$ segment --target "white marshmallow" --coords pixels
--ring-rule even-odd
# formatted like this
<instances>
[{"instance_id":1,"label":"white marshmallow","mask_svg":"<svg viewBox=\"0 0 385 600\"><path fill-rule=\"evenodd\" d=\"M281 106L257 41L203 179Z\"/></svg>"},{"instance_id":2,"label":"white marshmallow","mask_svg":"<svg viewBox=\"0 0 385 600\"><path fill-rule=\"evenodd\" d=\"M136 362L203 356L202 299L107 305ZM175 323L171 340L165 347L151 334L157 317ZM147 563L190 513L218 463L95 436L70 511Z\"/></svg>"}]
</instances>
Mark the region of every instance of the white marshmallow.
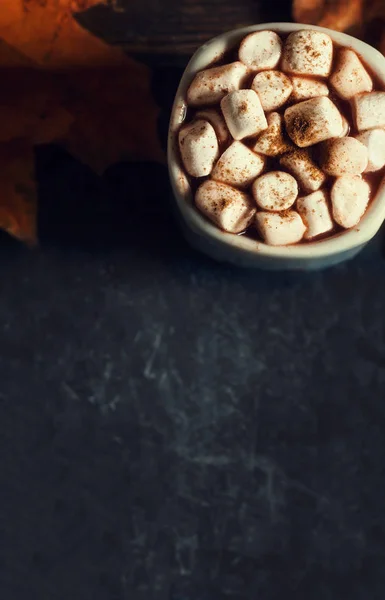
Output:
<instances>
[{"instance_id":1,"label":"white marshmallow","mask_svg":"<svg viewBox=\"0 0 385 600\"><path fill-rule=\"evenodd\" d=\"M212 172L212 178L218 181L241 188L246 187L251 184L254 179L263 171L265 165L265 161L263 157L253 152L246 146L238 141L234 141L219 159Z\"/></svg>"},{"instance_id":2,"label":"white marshmallow","mask_svg":"<svg viewBox=\"0 0 385 600\"><path fill-rule=\"evenodd\" d=\"M385 167L385 130L381 129L372 129L358 135L356 139L366 146L368 153L368 163L364 172L373 172Z\"/></svg>"},{"instance_id":3,"label":"white marshmallow","mask_svg":"<svg viewBox=\"0 0 385 600\"><path fill-rule=\"evenodd\" d=\"M230 136L228 129L224 120L221 114L217 110L213 109L198 110L195 116L198 119L202 119L208 121L213 127L220 143L225 143L229 140Z\"/></svg>"},{"instance_id":4,"label":"white marshmallow","mask_svg":"<svg viewBox=\"0 0 385 600\"><path fill-rule=\"evenodd\" d=\"M334 220L344 228L350 228L356 226L365 212L370 198L370 185L359 176L345 175L337 178L333 186L331 192L332 207Z\"/></svg>"},{"instance_id":5,"label":"white marshmallow","mask_svg":"<svg viewBox=\"0 0 385 600\"><path fill-rule=\"evenodd\" d=\"M372 92L370 93L362 94L358 95L353 98L353 107L355 116L356 126L359 132L380 127L385 127L385 92Z\"/></svg>"},{"instance_id":6,"label":"white marshmallow","mask_svg":"<svg viewBox=\"0 0 385 600\"><path fill-rule=\"evenodd\" d=\"M332 220L327 200L326 191L320 190L309 195L298 198L296 205L299 213L306 226L306 231L304 235L305 239L311 239L332 230L334 226L333 220Z\"/></svg>"},{"instance_id":7,"label":"white marshmallow","mask_svg":"<svg viewBox=\"0 0 385 600\"><path fill-rule=\"evenodd\" d=\"M221 108L228 128L232 136L236 140L240 140L248 136L256 135L267 128L267 121L258 95L252 89L243 89L232 92L224 97L221 102Z\"/></svg>"},{"instance_id":8,"label":"white marshmallow","mask_svg":"<svg viewBox=\"0 0 385 600\"><path fill-rule=\"evenodd\" d=\"M294 74L320 76L327 77L331 70L333 54L333 46L331 38L327 34L313 30L300 30L289 35L285 43L283 53L282 70Z\"/></svg>"},{"instance_id":9,"label":"white marshmallow","mask_svg":"<svg viewBox=\"0 0 385 600\"><path fill-rule=\"evenodd\" d=\"M278 35L272 31L259 31L250 34L244 38L240 45L239 52L239 60L253 70L261 70L272 69L276 67L280 61L282 49L282 42Z\"/></svg>"},{"instance_id":10,"label":"white marshmallow","mask_svg":"<svg viewBox=\"0 0 385 600\"><path fill-rule=\"evenodd\" d=\"M270 245L277 246L293 244L299 242L303 236L306 228L299 214L293 210L286 213L258 212L255 217L256 226L265 242Z\"/></svg>"},{"instance_id":11,"label":"white marshmallow","mask_svg":"<svg viewBox=\"0 0 385 600\"><path fill-rule=\"evenodd\" d=\"M267 115L268 128L259 135L258 139L253 148L254 151L269 156L277 156L286 152L292 148L291 142L285 140L283 133L283 118L278 112L272 112Z\"/></svg>"},{"instance_id":12,"label":"white marshmallow","mask_svg":"<svg viewBox=\"0 0 385 600\"><path fill-rule=\"evenodd\" d=\"M294 177L287 173L282 171L271 171L260 177L255 180L252 186L252 192L257 205L264 210L271 211L281 211L289 209L294 203L298 195L298 187L297 182Z\"/></svg>"},{"instance_id":13,"label":"white marshmallow","mask_svg":"<svg viewBox=\"0 0 385 600\"><path fill-rule=\"evenodd\" d=\"M333 102L327 97L319 97L304 101L287 108L284 114L287 132L295 144L301 148L309 146L331 138L340 136L343 129L341 114Z\"/></svg>"},{"instance_id":14,"label":"white marshmallow","mask_svg":"<svg viewBox=\"0 0 385 600\"><path fill-rule=\"evenodd\" d=\"M269 111L275 110L286 103L291 94L293 88L289 77L280 71L269 70L267 71L262 71L256 75L252 83L252 88L258 95L264 110Z\"/></svg>"},{"instance_id":15,"label":"white marshmallow","mask_svg":"<svg viewBox=\"0 0 385 600\"><path fill-rule=\"evenodd\" d=\"M337 65L336 69L334 70L329 79L330 83L338 95L345 100L351 100L356 94L373 91L373 83L371 78L358 57L351 49L344 48L339 51Z\"/></svg>"},{"instance_id":16,"label":"white marshmallow","mask_svg":"<svg viewBox=\"0 0 385 600\"><path fill-rule=\"evenodd\" d=\"M240 62L235 62L228 64L210 68L197 73L190 86L187 92L187 101L189 105L193 106L210 105L218 103L227 94L235 90L239 89L248 71L246 66Z\"/></svg>"},{"instance_id":17,"label":"white marshmallow","mask_svg":"<svg viewBox=\"0 0 385 600\"><path fill-rule=\"evenodd\" d=\"M364 172L368 163L368 151L365 145L353 137L343 137L334 139L326 142L322 150L321 167L328 175L337 176L337 177L345 174L358 175Z\"/></svg>"},{"instance_id":18,"label":"white marshmallow","mask_svg":"<svg viewBox=\"0 0 385 600\"><path fill-rule=\"evenodd\" d=\"M314 163L307 151L303 150L293 150L284 155L280 160L280 163L283 167L288 169L298 180L302 188L306 191L310 192L318 190L322 186L325 181L326 177L322 170Z\"/></svg>"},{"instance_id":19,"label":"white marshmallow","mask_svg":"<svg viewBox=\"0 0 385 600\"><path fill-rule=\"evenodd\" d=\"M329 89L326 83L322 81L316 79L312 79L307 77L296 76L292 76L291 80L293 88L291 99L297 102L320 96L329 96Z\"/></svg>"},{"instance_id":20,"label":"white marshmallow","mask_svg":"<svg viewBox=\"0 0 385 600\"><path fill-rule=\"evenodd\" d=\"M231 233L239 233L245 230L250 223L256 211L255 205L250 196L225 184L209 180L207 180L201 184L196 193L195 198L196 205L199 210L219 227L224 230Z\"/></svg>"},{"instance_id":21,"label":"white marshmallow","mask_svg":"<svg viewBox=\"0 0 385 600\"><path fill-rule=\"evenodd\" d=\"M218 141L213 127L207 121L199 120L180 130L179 136L179 145L182 159L185 169L191 176L198 177L206 176L210 174L214 164L218 155Z\"/></svg>"}]
</instances>

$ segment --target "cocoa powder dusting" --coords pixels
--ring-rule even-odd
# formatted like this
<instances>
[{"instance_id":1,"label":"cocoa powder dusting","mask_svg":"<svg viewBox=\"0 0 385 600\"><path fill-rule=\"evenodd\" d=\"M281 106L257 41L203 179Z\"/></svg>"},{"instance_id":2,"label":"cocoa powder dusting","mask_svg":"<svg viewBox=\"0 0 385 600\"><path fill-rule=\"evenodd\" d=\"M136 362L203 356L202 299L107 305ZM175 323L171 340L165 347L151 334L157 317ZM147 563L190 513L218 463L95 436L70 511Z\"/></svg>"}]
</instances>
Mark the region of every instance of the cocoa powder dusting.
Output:
<instances>
[{"instance_id":1,"label":"cocoa powder dusting","mask_svg":"<svg viewBox=\"0 0 385 600\"><path fill-rule=\"evenodd\" d=\"M298 114L290 123L288 127L288 132L290 136L296 140L301 143L307 138L312 127L312 123L303 116Z\"/></svg>"},{"instance_id":2,"label":"cocoa powder dusting","mask_svg":"<svg viewBox=\"0 0 385 600\"><path fill-rule=\"evenodd\" d=\"M248 103L246 101L242 101L244 102L241 102L238 108L238 110L239 114L243 114L247 112L248 110Z\"/></svg>"}]
</instances>

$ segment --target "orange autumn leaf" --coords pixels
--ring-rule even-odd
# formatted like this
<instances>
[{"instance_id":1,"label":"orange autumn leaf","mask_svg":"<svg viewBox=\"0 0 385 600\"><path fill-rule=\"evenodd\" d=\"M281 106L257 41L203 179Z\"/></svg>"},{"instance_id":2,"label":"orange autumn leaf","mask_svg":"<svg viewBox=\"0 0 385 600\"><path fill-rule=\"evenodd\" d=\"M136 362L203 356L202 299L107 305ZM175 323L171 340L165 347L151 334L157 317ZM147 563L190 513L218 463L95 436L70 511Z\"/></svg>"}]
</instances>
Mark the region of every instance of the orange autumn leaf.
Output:
<instances>
[{"instance_id":1,"label":"orange autumn leaf","mask_svg":"<svg viewBox=\"0 0 385 600\"><path fill-rule=\"evenodd\" d=\"M0 228L17 238L32 245L36 242L36 215L37 193L34 168L34 159L32 147L23 143L16 142L5 144L0 144Z\"/></svg>"},{"instance_id":2,"label":"orange autumn leaf","mask_svg":"<svg viewBox=\"0 0 385 600\"><path fill-rule=\"evenodd\" d=\"M122 160L164 160L157 135L157 120L158 110L151 96L148 68L126 56L123 51L108 45L85 30L76 21L73 14L97 4L98 0L2 0L0 15L0 65L2 81L2 94L0 98L0 134L1 156L5 158L7 144L12 146L12 155L16 161L18 148L23 148L24 172L19 163L14 162L0 169L0 226L22 239L30 239L33 231L30 208L37 196L29 192L27 205L23 202L24 196L17 192L17 177L23 180L23 190L34 186L33 175L28 179L24 173L32 173L25 159L33 160L32 145L52 142L59 143L73 155L99 173L115 162ZM24 219L21 213L23 206L28 206L28 218ZM18 163L18 169L9 167Z\"/></svg>"},{"instance_id":3,"label":"orange autumn leaf","mask_svg":"<svg viewBox=\"0 0 385 600\"><path fill-rule=\"evenodd\" d=\"M0 39L0 69L3 68L9 69L14 68L18 68L22 66L33 66L33 61L29 59L24 55L8 44L2 39Z\"/></svg>"},{"instance_id":4,"label":"orange autumn leaf","mask_svg":"<svg viewBox=\"0 0 385 600\"><path fill-rule=\"evenodd\" d=\"M296 21L306 23L315 24L341 31L345 31L356 25L361 24L363 0L293 0L293 17Z\"/></svg>"},{"instance_id":5,"label":"orange autumn leaf","mask_svg":"<svg viewBox=\"0 0 385 600\"><path fill-rule=\"evenodd\" d=\"M322 17L323 12L325 7L325 0L293 0L293 5L292 9L293 19L298 22L305 23L315 24L319 22Z\"/></svg>"},{"instance_id":6,"label":"orange autumn leaf","mask_svg":"<svg viewBox=\"0 0 385 600\"><path fill-rule=\"evenodd\" d=\"M95 0L1 0L0 21L0 38L41 67L51 69L89 66L120 65L131 61L120 50L109 46L83 29L73 17L73 13L84 10L102 2Z\"/></svg>"},{"instance_id":7,"label":"orange autumn leaf","mask_svg":"<svg viewBox=\"0 0 385 600\"><path fill-rule=\"evenodd\" d=\"M98 173L102 173L106 167L122 160L145 160L149 158L163 161L163 156L155 130L156 130L156 115L150 102L150 92L148 80L141 76L142 65L136 64L128 72L119 68L112 68L97 70L91 69L71 74L66 86L67 96L65 105L74 120L63 143L67 150L74 156L87 164Z\"/></svg>"},{"instance_id":8,"label":"orange autumn leaf","mask_svg":"<svg viewBox=\"0 0 385 600\"><path fill-rule=\"evenodd\" d=\"M318 25L340 31L345 31L355 26L359 26L361 24L362 16L362 0L345 0L332 5L324 14Z\"/></svg>"},{"instance_id":9,"label":"orange autumn leaf","mask_svg":"<svg viewBox=\"0 0 385 600\"><path fill-rule=\"evenodd\" d=\"M63 105L64 97L61 87L62 76L37 69L22 69L6 69L1 73L3 89L3 93L0 99L0 143L20 139L27 140L31 145L44 143L48 143L65 135L75 119Z\"/></svg>"}]
</instances>

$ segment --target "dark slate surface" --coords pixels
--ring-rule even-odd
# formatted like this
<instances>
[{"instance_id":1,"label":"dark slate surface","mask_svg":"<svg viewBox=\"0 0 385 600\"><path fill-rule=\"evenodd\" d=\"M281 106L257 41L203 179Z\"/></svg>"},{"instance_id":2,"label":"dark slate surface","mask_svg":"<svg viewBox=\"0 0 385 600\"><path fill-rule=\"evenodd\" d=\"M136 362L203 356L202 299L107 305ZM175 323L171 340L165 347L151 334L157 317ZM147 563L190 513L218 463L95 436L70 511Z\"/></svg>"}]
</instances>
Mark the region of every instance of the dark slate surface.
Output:
<instances>
[{"instance_id":1,"label":"dark slate surface","mask_svg":"<svg viewBox=\"0 0 385 600\"><path fill-rule=\"evenodd\" d=\"M115 165L100 179L56 148L42 148L37 155L41 202L39 215L42 249L30 252L3 238L0 262L2 277L0 300L0 600L294 600L383 600L385 592L385 518L384 514L385 414L385 301L383 237L377 237L355 262L314 274L280 274L238 270L212 262L186 247L169 214L167 173L158 165ZM172 95L175 71L157 74Z\"/></svg>"}]
</instances>

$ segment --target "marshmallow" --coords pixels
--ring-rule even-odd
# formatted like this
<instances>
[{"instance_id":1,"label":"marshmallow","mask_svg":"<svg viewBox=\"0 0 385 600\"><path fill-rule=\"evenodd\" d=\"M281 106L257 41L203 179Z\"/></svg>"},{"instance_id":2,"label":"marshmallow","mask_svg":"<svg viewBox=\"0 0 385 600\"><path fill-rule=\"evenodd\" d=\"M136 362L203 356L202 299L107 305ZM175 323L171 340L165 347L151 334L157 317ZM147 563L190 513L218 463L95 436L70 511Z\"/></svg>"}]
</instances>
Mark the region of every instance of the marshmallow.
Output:
<instances>
[{"instance_id":1,"label":"marshmallow","mask_svg":"<svg viewBox=\"0 0 385 600\"><path fill-rule=\"evenodd\" d=\"M372 129L356 136L357 140L366 146L368 153L368 163L364 172L373 172L385 167L385 131L382 129Z\"/></svg>"},{"instance_id":2,"label":"marshmallow","mask_svg":"<svg viewBox=\"0 0 385 600\"><path fill-rule=\"evenodd\" d=\"M303 189L310 192L318 190L323 184L326 178L325 174L317 166L313 161L307 151L303 150L293 150L284 155L280 160L280 163L283 167L288 169L298 180Z\"/></svg>"},{"instance_id":3,"label":"marshmallow","mask_svg":"<svg viewBox=\"0 0 385 600\"><path fill-rule=\"evenodd\" d=\"M288 211L285 213L261 212L257 212L255 219L256 226L265 242L270 245L277 246L292 244L299 242L302 238L306 228L299 214L294 211Z\"/></svg>"},{"instance_id":4,"label":"marshmallow","mask_svg":"<svg viewBox=\"0 0 385 600\"><path fill-rule=\"evenodd\" d=\"M287 173L282 171L271 171L260 177L255 180L252 186L252 192L257 205L264 210L271 211L281 211L289 209L294 203L298 194L298 186L294 177Z\"/></svg>"},{"instance_id":5,"label":"marshmallow","mask_svg":"<svg viewBox=\"0 0 385 600\"><path fill-rule=\"evenodd\" d=\"M296 76L292 76L291 80L293 89L291 99L297 102L320 96L329 96L329 89L327 85L322 81L316 79L312 79L307 77Z\"/></svg>"},{"instance_id":6,"label":"marshmallow","mask_svg":"<svg viewBox=\"0 0 385 600\"><path fill-rule=\"evenodd\" d=\"M198 120L181 130L179 134L179 145L182 159L185 169L191 176L198 177L206 176L210 174L218 154L218 141L213 127L206 121Z\"/></svg>"},{"instance_id":7,"label":"marshmallow","mask_svg":"<svg viewBox=\"0 0 385 600\"><path fill-rule=\"evenodd\" d=\"M257 74L254 79L251 86L254 91L257 92L263 108L266 111L271 111L276 109L285 104L291 94L293 88L289 77L279 71L270 70L266 71L263 71Z\"/></svg>"},{"instance_id":8,"label":"marshmallow","mask_svg":"<svg viewBox=\"0 0 385 600\"><path fill-rule=\"evenodd\" d=\"M370 185L359 176L343 175L336 180L332 188L331 193L333 216L335 221L344 228L350 228L356 226L365 212L370 198Z\"/></svg>"},{"instance_id":9,"label":"marshmallow","mask_svg":"<svg viewBox=\"0 0 385 600\"><path fill-rule=\"evenodd\" d=\"M212 175L212 179L241 188L249 186L255 178L263 171L265 165L265 161L263 157L253 152L246 146L238 141L234 141L219 159L213 170Z\"/></svg>"},{"instance_id":10,"label":"marshmallow","mask_svg":"<svg viewBox=\"0 0 385 600\"><path fill-rule=\"evenodd\" d=\"M239 60L252 69L258 71L275 68L280 61L282 49L282 42L278 35L272 31L259 31L250 34L244 38L240 45L239 52Z\"/></svg>"},{"instance_id":11,"label":"marshmallow","mask_svg":"<svg viewBox=\"0 0 385 600\"><path fill-rule=\"evenodd\" d=\"M341 115L338 109L332 101L327 97L319 97L304 101L287 108L284 114L287 132L295 144L301 148L309 146L331 138L340 136L343 128Z\"/></svg>"},{"instance_id":12,"label":"marshmallow","mask_svg":"<svg viewBox=\"0 0 385 600\"><path fill-rule=\"evenodd\" d=\"M368 151L365 145L353 137L345 137L332 140L325 143L322 153L321 167L328 175L339 176L346 174L357 175L361 174L366 169L368 162Z\"/></svg>"},{"instance_id":13,"label":"marshmallow","mask_svg":"<svg viewBox=\"0 0 385 600\"><path fill-rule=\"evenodd\" d=\"M239 89L248 71L246 66L240 62L235 62L228 64L210 68L197 73L192 82L187 92L187 101L189 105L193 106L210 105L218 103L227 94L235 90Z\"/></svg>"},{"instance_id":14,"label":"marshmallow","mask_svg":"<svg viewBox=\"0 0 385 600\"><path fill-rule=\"evenodd\" d=\"M225 143L230 139L230 135L225 122L222 116L219 112L214 109L198 110L195 116L198 119L202 119L207 121L211 124L214 129L218 139L219 143Z\"/></svg>"},{"instance_id":15,"label":"marshmallow","mask_svg":"<svg viewBox=\"0 0 385 600\"><path fill-rule=\"evenodd\" d=\"M359 132L380 127L385 127L385 92L372 92L370 93L362 94L358 95L353 98L353 108L355 116L356 126Z\"/></svg>"},{"instance_id":16,"label":"marshmallow","mask_svg":"<svg viewBox=\"0 0 385 600\"><path fill-rule=\"evenodd\" d=\"M231 233L239 233L243 231L247 228L254 216L256 211L255 206L251 198L246 194L227 185L210 180L207 180L201 184L196 193L195 198L196 205L199 210L219 227L224 230Z\"/></svg>"},{"instance_id":17,"label":"marshmallow","mask_svg":"<svg viewBox=\"0 0 385 600\"><path fill-rule=\"evenodd\" d=\"M299 213L306 226L306 231L304 235L304 239L311 239L332 230L334 226L330 213L325 190L319 190L309 195L298 198L296 205Z\"/></svg>"},{"instance_id":18,"label":"marshmallow","mask_svg":"<svg viewBox=\"0 0 385 600\"><path fill-rule=\"evenodd\" d=\"M356 94L373 91L373 83L371 78L358 57L352 50L344 48L339 51L337 66L330 77L330 83L338 95L345 100L351 100Z\"/></svg>"},{"instance_id":19,"label":"marshmallow","mask_svg":"<svg viewBox=\"0 0 385 600\"><path fill-rule=\"evenodd\" d=\"M267 128L267 123L260 99L256 93L250 89L242 89L230 93L223 98L221 102L221 107L228 129L235 140L239 140L249 136L256 135Z\"/></svg>"},{"instance_id":20,"label":"marshmallow","mask_svg":"<svg viewBox=\"0 0 385 600\"><path fill-rule=\"evenodd\" d=\"M253 148L254 151L269 156L276 156L284 153L290 150L292 147L290 142L285 140L283 133L283 118L278 112L271 112L267 117L268 128L259 135L258 139Z\"/></svg>"},{"instance_id":21,"label":"marshmallow","mask_svg":"<svg viewBox=\"0 0 385 600\"><path fill-rule=\"evenodd\" d=\"M327 34L313 30L300 30L289 35L285 43L283 53L282 70L294 74L320 76L327 77L331 70L333 54L333 46L331 38Z\"/></svg>"}]
</instances>

